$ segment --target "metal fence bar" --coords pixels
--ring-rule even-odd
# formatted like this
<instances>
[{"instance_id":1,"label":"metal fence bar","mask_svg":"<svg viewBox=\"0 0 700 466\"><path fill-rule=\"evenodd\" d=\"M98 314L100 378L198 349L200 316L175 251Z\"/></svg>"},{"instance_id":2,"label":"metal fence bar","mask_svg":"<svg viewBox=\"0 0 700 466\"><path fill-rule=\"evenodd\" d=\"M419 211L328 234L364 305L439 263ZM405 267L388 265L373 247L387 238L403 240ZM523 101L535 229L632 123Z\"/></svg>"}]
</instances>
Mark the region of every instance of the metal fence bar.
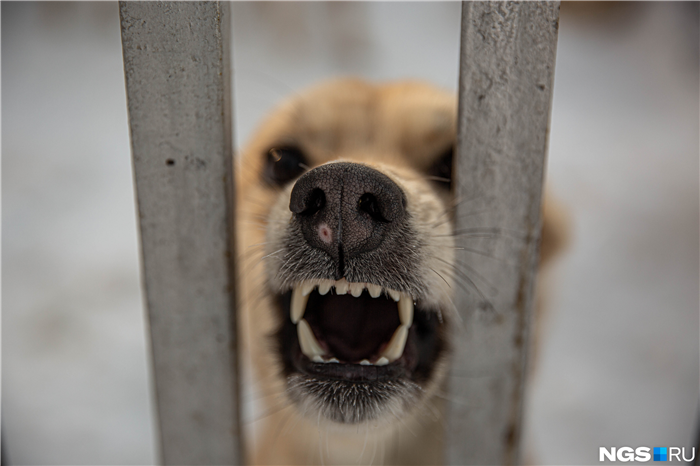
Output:
<instances>
[{"instance_id":1,"label":"metal fence bar","mask_svg":"<svg viewBox=\"0 0 700 466\"><path fill-rule=\"evenodd\" d=\"M448 387L451 400L448 412L446 464L518 464L529 332L541 221L540 217L542 185L549 125L559 12L559 2L463 2L458 133L456 230L458 237L458 263L464 275L467 289L455 300L462 319L454 336L455 354Z\"/></svg>"},{"instance_id":2,"label":"metal fence bar","mask_svg":"<svg viewBox=\"0 0 700 466\"><path fill-rule=\"evenodd\" d=\"M230 4L223 2L120 2L122 39L133 159L141 237L143 280L150 324L153 364L159 427L161 461L166 464L240 464L242 457L239 417L234 286L233 195L229 25Z\"/></svg>"}]
</instances>

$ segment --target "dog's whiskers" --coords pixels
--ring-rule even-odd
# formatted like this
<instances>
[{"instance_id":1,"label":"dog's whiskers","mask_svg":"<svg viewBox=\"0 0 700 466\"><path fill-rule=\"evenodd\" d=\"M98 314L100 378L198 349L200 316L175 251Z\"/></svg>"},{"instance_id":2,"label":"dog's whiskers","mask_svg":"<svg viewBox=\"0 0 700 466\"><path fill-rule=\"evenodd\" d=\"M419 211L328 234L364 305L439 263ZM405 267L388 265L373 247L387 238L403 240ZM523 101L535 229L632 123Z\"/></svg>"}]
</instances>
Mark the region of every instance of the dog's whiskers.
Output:
<instances>
[{"instance_id":1,"label":"dog's whiskers","mask_svg":"<svg viewBox=\"0 0 700 466\"><path fill-rule=\"evenodd\" d=\"M467 228L457 229L453 231L454 236L468 235L473 233L476 234L487 234L505 237L517 240L524 240L528 236L526 232L499 227L471 227Z\"/></svg>"},{"instance_id":2,"label":"dog's whiskers","mask_svg":"<svg viewBox=\"0 0 700 466\"><path fill-rule=\"evenodd\" d=\"M289 404L285 399L264 412L258 417L247 422L249 424L253 424L258 422L271 416L279 413L285 410L293 407L293 405Z\"/></svg>"},{"instance_id":3,"label":"dog's whiskers","mask_svg":"<svg viewBox=\"0 0 700 466\"><path fill-rule=\"evenodd\" d=\"M477 249L468 247L461 247L458 249L486 257L499 261L507 263L510 263L505 258L499 257Z\"/></svg>"},{"instance_id":4,"label":"dog's whiskers","mask_svg":"<svg viewBox=\"0 0 700 466\"><path fill-rule=\"evenodd\" d=\"M463 271L457 267L458 265L467 268L474 276L482 281L485 285L489 287L492 293L497 294L499 290L485 278L470 265L464 261L457 261L453 264L439 257L435 257L438 261L442 262L453 269L456 274L461 277L467 279L470 283L474 284L475 289L477 290L482 298L486 298L485 297L474 283L474 281Z\"/></svg>"},{"instance_id":5,"label":"dog's whiskers","mask_svg":"<svg viewBox=\"0 0 700 466\"><path fill-rule=\"evenodd\" d=\"M286 431L282 434L282 430L284 427L295 413L295 411L291 410L286 415L278 424L274 434L273 435L271 445L271 451L275 452L274 451L277 445L277 441L279 440L280 435L286 435Z\"/></svg>"},{"instance_id":6,"label":"dog's whiskers","mask_svg":"<svg viewBox=\"0 0 700 466\"><path fill-rule=\"evenodd\" d=\"M449 275L457 286L466 293L470 294L475 290L481 300L486 306L489 309L493 309L493 305L490 301L479 288L474 281L463 272L458 269L451 264L445 261L446 264L453 268L450 270L443 270L443 272ZM456 307L453 302L454 309L456 311ZM455 312L455 315L459 316L458 312ZM461 317L459 319L461 322Z\"/></svg>"},{"instance_id":7,"label":"dog's whiskers","mask_svg":"<svg viewBox=\"0 0 700 466\"><path fill-rule=\"evenodd\" d=\"M261 260L263 260L267 258L278 254L286 250L286 248L280 248L280 249L261 257Z\"/></svg>"}]
</instances>

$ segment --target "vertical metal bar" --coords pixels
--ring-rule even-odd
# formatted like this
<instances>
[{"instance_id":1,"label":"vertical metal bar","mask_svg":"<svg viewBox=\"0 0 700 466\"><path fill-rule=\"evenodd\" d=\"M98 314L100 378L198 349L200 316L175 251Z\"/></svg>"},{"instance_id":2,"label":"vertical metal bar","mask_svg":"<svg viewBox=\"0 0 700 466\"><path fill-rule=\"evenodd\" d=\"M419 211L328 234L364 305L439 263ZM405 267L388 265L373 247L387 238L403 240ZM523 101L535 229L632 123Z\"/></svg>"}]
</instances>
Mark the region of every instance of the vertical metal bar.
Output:
<instances>
[{"instance_id":1,"label":"vertical metal bar","mask_svg":"<svg viewBox=\"0 0 700 466\"><path fill-rule=\"evenodd\" d=\"M232 142L229 33L230 4L222 2L119 2L131 138L141 237L143 279L150 326L162 462L166 464L240 464L242 456L240 435L236 346L235 271L234 267Z\"/></svg>"},{"instance_id":2,"label":"vertical metal bar","mask_svg":"<svg viewBox=\"0 0 700 466\"><path fill-rule=\"evenodd\" d=\"M448 410L446 464L518 464L529 329L541 223L540 216L543 174L547 147L559 13L559 2L463 2L458 132L456 231L458 235L458 255L467 289L455 300L462 319L454 336L455 353L449 384L450 398L464 402L452 402ZM488 257L473 252L485 251Z\"/></svg>"}]
</instances>

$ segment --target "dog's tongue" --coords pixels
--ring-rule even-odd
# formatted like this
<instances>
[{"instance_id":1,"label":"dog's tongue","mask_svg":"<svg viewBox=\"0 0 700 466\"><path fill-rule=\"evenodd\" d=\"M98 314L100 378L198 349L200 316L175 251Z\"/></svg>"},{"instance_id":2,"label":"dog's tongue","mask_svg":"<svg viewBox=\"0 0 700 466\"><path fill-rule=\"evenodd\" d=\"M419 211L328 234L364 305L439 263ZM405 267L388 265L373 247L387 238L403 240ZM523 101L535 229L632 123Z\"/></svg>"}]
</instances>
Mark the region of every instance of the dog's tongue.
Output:
<instances>
[{"instance_id":1,"label":"dog's tongue","mask_svg":"<svg viewBox=\"0 0 700 466\"><path fill-rule=\"evenodd\" d=\"M381 345L389 340L400 323L396 302L384 297L373 298L365 291L361 296L356 298L349 294L339 296L332 293L322 296L317 293L312 293L308 302L306 317L312 327L317 338L327 344L333 356L344 362L356 363L364 359L368 359L377 354Z\"/></svg>"}]
</instances>

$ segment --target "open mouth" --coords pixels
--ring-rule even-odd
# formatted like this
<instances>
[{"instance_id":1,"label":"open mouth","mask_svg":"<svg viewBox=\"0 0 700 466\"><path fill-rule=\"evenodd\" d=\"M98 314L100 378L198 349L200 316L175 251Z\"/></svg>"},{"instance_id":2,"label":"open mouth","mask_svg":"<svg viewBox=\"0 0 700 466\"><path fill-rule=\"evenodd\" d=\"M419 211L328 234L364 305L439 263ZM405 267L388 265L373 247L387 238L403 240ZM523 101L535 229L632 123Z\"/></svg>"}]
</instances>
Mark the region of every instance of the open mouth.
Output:
<instances>
[{"instance_id":1,"label":"open mouth","mask_svg":"<svg viewBox=\"0 0 700 466\"><path fill-rule=\"evenodd\" d=\"M414 314L414 298L393 290L383 291L379 285L360 283L350 283L343 279L338 281L324 280L317 282L306 282L295 287L292 292L290 314L291 321L296 324L298 341L302 352L307 358L316 363L345 363L384 366L397 360L403 355Z\"/></svg>"},{"instance_id":2,"label":"open mouth","mask_svg":"<svg viewBox=\"0 0 700 466\"><path fill-rule=\"evenodd\" d=\"M428 378L435 360L443 348L441 331L442 325L436 313L422 310L410 295L370 283L352 283L342 279L304 281L295 285L291 291L280 296L281 310L285 320L280 333L280 351L288 374L300 373L320 379L353 382L366 382L405 379L419 382Z\"/></svg>"}]
</instances>

